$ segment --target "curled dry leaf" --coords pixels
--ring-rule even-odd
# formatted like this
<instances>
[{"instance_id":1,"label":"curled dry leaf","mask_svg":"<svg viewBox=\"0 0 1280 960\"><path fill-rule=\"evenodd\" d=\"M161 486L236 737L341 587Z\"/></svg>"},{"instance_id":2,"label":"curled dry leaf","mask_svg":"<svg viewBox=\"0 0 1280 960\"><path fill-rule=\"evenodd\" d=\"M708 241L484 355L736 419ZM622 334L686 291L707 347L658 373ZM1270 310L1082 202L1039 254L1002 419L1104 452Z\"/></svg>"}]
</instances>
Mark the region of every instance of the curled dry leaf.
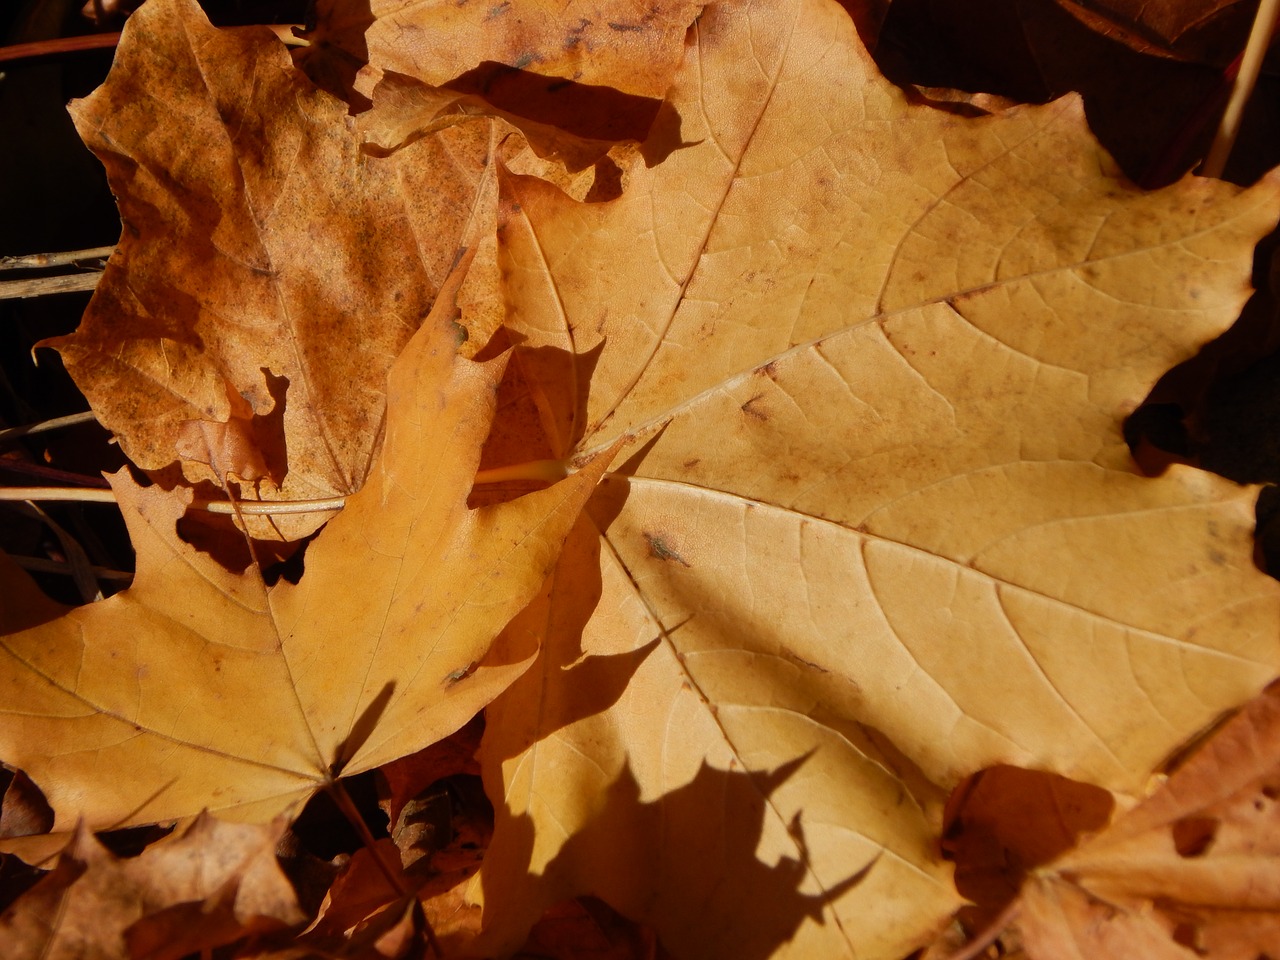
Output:
<instances>
[{"instance_id":1,"label":"curled dry leaf","mask_svg":"<svg viewBox=\"0 0 1280 960\"><path fill-rule=\"evenodd\" d=\"M292 886L276 862L275 847L287 826L282 820L262 825L230 824L203 814L181 834L154 844L137 857L123 860L106 850L82 823L53 871L0 918L0 932L6 957L15 960L75 960L128 957L151 960L175 960L247 937L302 923L305 919Z\"/></svg>"},{"instance_id":2,"label":"curled dry leaf","mask_svg":"<svg viewBox=\"0 0 1280 960\"><path fill-rule=\"evenodd\" d=\"M571 0L565 3L522 0L490 3L443 0L318 0L315 9L316 27L306 34L313 48L299 58L307 70L353 76L364 67L355 85L366 96L387 72L413 77L433 86L444 86L473 70L489 65L501 68L499 76L525 73L604 88L639 97L663 97L680 62L686 29L705 1L699 0L622 4L599 0Z\"/></svg>"},{"instance_id":3,"label":"curled dry leaf","mask_svg":"<svg viewBox=\"0 0 1280 960\"><path fill-rule=\"evenodd\" d=\"M1280 877L1275 869L1280 843L1280 693L1272 687L1216 732L1155 794L1087 842L1036 874L1023 892L1018 924L1032 960L1076 956L1212 957L1216 960L1252 960L1280 944Z\"/></svg>"},{"instance_id":4,"label":"curled dry leaf","mask_svg":"<svg viewBox=\"0 0 1280 960\"><path fill-rule=\"evenodd\" d=\"M970 772L999 763L1032 766L1137 795L1155 766L1184 739L1276 675L1280 588L1252 566L1252 491L1181 466L1154 480L1134 470L1119 427L1161 373L1227 327L1247 296L1251 246L1275 224L1280 182L1273 176L1251 190L1195 179L1149 195L1129 185L1088 134L1077 99L967 121L913 104L877 74L841 8L814 0L762 0L707 8L696 23L665 109L679 118L683 146L652 167L636 163L618 201L581 205L542 181L504 174L499 256L519 366L556 455L587 456L634 432L651 441L602 482L541 596L518 623L545 636L541 660L490 708L482 761L497 811L496 835L473 894L486 908L484 951L512 950L547 904L587 892L652 925L677 956L898 956L929 939L958 903L935 844L941 794Z\"/></svg>"},{"instance_id":5,"label":"curled dry leaf","mask_svg":"<svg viewBox=\"0 0 1280 960\"><path fill-rule=\"evenodd\" d=\"M481 125L456 125L421 139L394 158L374 162L360 151L361 138L345 104L312 86L292 65L284 46L266 29L216 30L192 2L146 4L130 19L110 77L102 87L70 108L81 135L104 163L124 221L122 236L77 332L51 341L98 415L136 465L159 470L182 455L189 479L223 481L228 473L249 482L240 495L265 499L306 499L347 495L361 488L383 429L387 371L427 313L461 246L485 189L489 130ZM255 536L293 539L315 529L324 518L313 514L252 522Z\"/></svg>"},{"instance_id":6,"label":"curled dry leaf","mask_svg":"<svg viewBox=\"0 0 1280 960\"><path fill-rule=\"evenodd\" d=\"M1226 61L1241 51L1257 4L1240 0L1165 0L1155 3L1138 0L1057 0L1063 9L1097 32L1120 41L1142 52Z\"/></svg>"},{"instance_id":7,"label":"curled dry leaf","mask_svg":"<svg viewBox=\"0 0 1280 960\"><path fill-rule=\"evenodd\" d=\"M235 575L177 538L174 523L189 502L189 492L138 487L124 471L111 479L138 555L133 587L107 600L48 619L50 603L0 608L0 675L6 710L0 714L0 757L26 771L43 790L63 831L82 818L95 828L177 819L208 809L239 820L265 820L297 807L330 778L367 770L420 748L460 727L524 668L533 648L486 660L492 639L535 593L604 465L604 459L560 483L507 504L473 510L465 506L493 409L502 360L480 364L457 357L451 307L464 265L391 372L387 439L368 481L309 547L301 581L265 587L256 568ZM36 592L14 575L13 589Z\"/></svg>"}]
</instances>

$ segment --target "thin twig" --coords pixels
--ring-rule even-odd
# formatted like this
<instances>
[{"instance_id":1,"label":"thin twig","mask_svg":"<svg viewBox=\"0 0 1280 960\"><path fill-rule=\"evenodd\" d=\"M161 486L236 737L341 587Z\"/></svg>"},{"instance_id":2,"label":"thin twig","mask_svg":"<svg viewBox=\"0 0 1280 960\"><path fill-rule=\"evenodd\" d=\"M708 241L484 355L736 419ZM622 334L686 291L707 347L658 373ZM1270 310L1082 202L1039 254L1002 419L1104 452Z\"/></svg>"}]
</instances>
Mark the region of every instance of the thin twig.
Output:
<instances>
[{"instance_id":1,"label":"thin twig","mask_svg":"<svg viewBox=\"0 0 1280 960\"><path fill-rule=\"evenodd\" d=\"M101 273L97 271L83 273L0 282L0 299L18 299L73 292L91 291L97 286Z\"/></svg>"},{"instance_id":2,"label":"thin twig","mask_svg":"<svg viewBox=\"0 0 1280 960\"><path fill-rule=\"evenodd\" d=\"M54 418L35 423L0 429L0 444L22 437L63 428L87 422L96 422L96 416L91 410Z\"/></svg>"},{"instance_id":3,"label":"thin twig","mask_svg":"<svg viewBox=\"0 0 1280 960\"><path fill-rule=\"evenodd\" d=\"M345 503L345 498L340 497L305 500L259 501L218 501L196 500L191 504L194 508L221 515L233 515L237 513L254 516L315 513L340 511Z\"/></svg>"},{"instance_id":4,"label":"thin twig","mask_svg":"<svg viewBox=\"0 0 1280 960\"><path fill-rule=\"evenodd\" d=\"M1260 70L1280 13L1280 0L1261 0L1246 47L1240 69L1209 153L1199 173L1206 177L1221 177L1228 158L1238 136L1244 108L1256 85Z\"/></svg>"},{"instance_id":5,"label":"thin twig","mask_svg":"<svg viewBox=\"0 0 1280 960\"><path fill-rule=\"evenodd\" d=\"M102 260L108 258L116 247L112 245L79 250L0 257L0 270L27 269L39 269L59 266L76 265L88 260Z\"/></svg>"},{"instance_id":6,"label":"thin twig","mask_svg":"<svg viewBox=\"0 0 1280 960\"><path fill-rule=\"evenodd\" d=\"M238 501L235 505L228 501L194 500L191 506L217 514L231 515L239 512L249 515L295 514L340 511L345 504L346 497L269 501ZM0 500L114 502L114 496L110 490L57 487L0 487ZM553 481L568 475L564 461L542 460L478 471L474 483L479 484L494 483L520 479Z\"/></svg>"},{"instance_id":7,"label":"thin twig","mask_svg":"<svg viewBox=\"0 0 1280 960\"><path fill-rule=\"evenodd\" d=\"M58 501L112 503L116 502L114 494L110 489L51 487L0 487L0 500L15 501Z\"/></svg>"},{"instance_id":8,"label":"thin twig","mask_svg":"<svg viewBox=\"0 0 1280 960\"><path fill-rule=\"evenodd\" d=\"M92 565L83 547L59 524L35 503L27 503L24 508L34 512L47 527L55 534L66 556L72 578L85 603L91 603L103 599L103 594L92 572Z\"/></svg>"},{"instance_id":9,"label":"thin twig","mask_svg":"<svg viewBox=\"0 0 1280 960\"><path fill-rule=\"evenodd\" d=\"M45 558L8 554L8 558L22 568L30 571L68 575L74 575L70 564ZM106 580L128 581L132 579L134 575L128 572L95 565L89 568L96 578Z\"/></svg>"},{"instance_id":10,"label":"thin twig","mask_svg":"<svg viewBox=\"0 0 1280 960\"><path fill-rule=\"evenodd\" d=\"M41 58L117 46L121 36L120 31L82 36L58 38L0 47L0 63ZM293 34L294 25L284 24L267 25L286 46L308 46L309 42Z\"/></svg>"},{"instance_id":11,"label":"thin twig","mask_svg":"<svg viewBox=\"0 0 1280 960\"><path fill-rule=\"evenodd\" d=\"M37 477L47 481L46 487L56 484L69 484L78 488L89 487L104 489L109 488L109 482L100 475L91 476L51 467L32 460L9 457L0 457L0 471L9 472L31 477Z\"/></svg>"},{"instance_id":12,"label":"thin twig","mask_svg":"<svg viewBox=\"0 0 1280 960\"><path fill-rule=\"evenodd\" d=\"M241 513L252 515L292 514L337 511L342 509L346 499L340 497L325 499L281 501L240 501L236 506L228 501L194 500L191 507L212 513L229 515L235 513L235 506L239 507ZM0 487L0 500L13 501L56 501L116 503L114 493L108 489L52 487Z\"/></svg>"},{"instance_id":13,"label":"thin twig","mask_svg":"<svg viewBox=\"0 0 1280 960\"><path fill-rule=\"evenodd\" d=\"M240 514L262 516L340 511L345 505L346 497L268 501L214 501L199 499L193 501L191 507L215 514L228 515ZM115 503L114 493L108 489L56 487L0 487L0 501L63 501ZM515 479L554 480L565 476L567 472L563 461L545 460L525 463L476 472L475 484L504 482Z\"/></svg>"},{"instance_id":14,"label":"thin twig","mask_svg":"<svg viewBox=\"0 0 1280 960\"><path fill-rule=\"evenodd\" d=\"M1234 86L1243 56L1243 51L1223 70L1220 79L1191 110L1187 112L1179 126L1150 160L1146 168L1139 177L1138 183L1143 189L1152 190L1168 184L1195 165L1190 153L1195 141L1219 118Z\"/></svg>"},{"instance_id":15,"label":"thin twig","mask_svg":"<svg viewBox=\"0 0 1280 960\"><path fill-rule=\"evenodd\" d=\"M58 38L0 47L0 62L26 60L117 46L120 36L119 32L72 37Z\"/></svg>"}]
</instances>

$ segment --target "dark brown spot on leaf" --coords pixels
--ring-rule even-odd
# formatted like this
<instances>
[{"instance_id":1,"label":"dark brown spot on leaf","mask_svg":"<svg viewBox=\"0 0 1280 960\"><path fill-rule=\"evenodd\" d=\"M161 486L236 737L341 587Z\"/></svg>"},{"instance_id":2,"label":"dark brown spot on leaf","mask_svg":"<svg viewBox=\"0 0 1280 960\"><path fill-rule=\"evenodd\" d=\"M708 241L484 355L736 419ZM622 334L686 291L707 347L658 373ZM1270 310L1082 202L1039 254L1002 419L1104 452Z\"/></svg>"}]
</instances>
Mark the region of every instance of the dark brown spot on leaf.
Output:
<instances>
[{"instance_id":1,"label":"dark brown spot on leaf","mask_svg":"<svg viewBox=\"0 0 1280 960\"><path fill-rule=\"evenodd\" d=\"M649 546L649 555L660 560L678 563L686 567L691 567L690 563L684 559L663 535L644 532L644 536Z\"/></svg>"},{"instance_id":2,"label":"dark brown spot on leaf","mask_svg":"<svg viewBox=\"0 0 1280 960\"><path fill-rule=\"evenodd\" d=\"M765 410L757 408L756 404L764 398L764 394L757 394L742 404L740 408L743 413L749 416L764 422L768 422L770 418L768 413Z\"/></svg>"},{"instance_id":3,"label":"dark brown spot on leaf","mask_svg":"<svg viewBox=\"0 0 1280 960\"><path fill-rule=\"evenodd\" d=\"M1172 832L1176 851L1182 858L1193 858L1204 855L1214 842L1219 824L1218 819L1203 817L1188 817L1175 822L1172 827Z\"/></svg>"}]
</instances>

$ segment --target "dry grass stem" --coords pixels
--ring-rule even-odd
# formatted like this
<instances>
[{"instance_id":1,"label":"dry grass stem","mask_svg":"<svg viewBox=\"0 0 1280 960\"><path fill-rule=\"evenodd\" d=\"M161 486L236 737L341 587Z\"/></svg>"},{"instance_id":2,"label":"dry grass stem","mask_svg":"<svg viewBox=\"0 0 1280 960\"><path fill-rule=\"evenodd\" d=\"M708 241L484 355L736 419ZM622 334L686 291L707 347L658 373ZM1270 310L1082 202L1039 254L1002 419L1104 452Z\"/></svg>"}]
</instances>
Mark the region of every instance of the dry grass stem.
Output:
<instances>
[{"instance_id":1,"label":"dry grass stem","mask_svg":"<svg viewBox=\"0 0 1280 960\"><path fill-rule=\"evenodd\" d=\"M1259 6L1235 83L1207 158L1199 172L1201 176L1220 178L1239 132L1244 109L1256 85L1264 58L1280 13L1280 0L1262 0Z\"/></svg>"},{"instance_id":2,"label":"dry grass stem","mask_svg":"<svg viewBox=\"0 0 1280 960\"><path fill-rule=\"evenodd\" d=\"M0 444L26 436L50 431L89 422L96 422L96 415L91 411L84 411L79 413L53 418L36 423L0 429Z\"/></svg>"}]
</instances>

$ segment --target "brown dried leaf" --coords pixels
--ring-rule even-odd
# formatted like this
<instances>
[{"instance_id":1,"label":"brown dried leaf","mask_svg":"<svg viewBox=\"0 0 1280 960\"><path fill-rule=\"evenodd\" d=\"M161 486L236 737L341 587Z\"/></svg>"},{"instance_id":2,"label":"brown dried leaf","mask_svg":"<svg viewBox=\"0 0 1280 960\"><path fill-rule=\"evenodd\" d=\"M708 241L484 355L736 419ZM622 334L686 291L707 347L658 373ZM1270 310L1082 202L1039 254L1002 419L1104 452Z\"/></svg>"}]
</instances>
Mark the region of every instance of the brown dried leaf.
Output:
<instances>
[{"instance_id":1,"label":"brown dried leaf","mask_svg":"<svg viewBox=\"0 0 1280 960\"><path fill-rule=\"evenodd\" d=\"M1242 50L1257 4L1254 0L1110 0L1056 0L1064 9L1095 31L1124 43L1139 51L1224 62Z\"/></svg>"},{"instance_id":2,"label":"brown dried leaf","mask_svg":"<svg viewBox=\"0 0 1280 960\"><path fill-rule=\"evenodd\" d=\"M358 86L367 96L385 73L394 72L440 87L487 63L505 66L508 72L523 71L648 98L662 98L681 59L685 31L706 0L679 0L627 5L589 0L549 3L539 0L457 3L452 0L319 0L316 6L316 29L305 34L316 48L299 59L311 70L322 60L347 60L351 73L368 63Z\"/></svg>"},{"instance_id":3,"label":"brown dried leaf","mask_svg":"<svg viewBox=\"0 0 1280 960\"><path fill-rule=\"evenodd\" d=\"M1024 893L1019 924L1030 955L1040 960L1069 956L1061 945L1070 944L1084 956L1097 956L1105 943L1114 956L1212 957L1216 960L1251 960L1280 944L1280 689L1273 688L1256 699L1212 736L1155 794L1092 839L1043 870Z\"/></svg>"},{"instance_id":4,"label":"brown dried leaf","mask_svg":"<svg viewBox=\"0 0 1280 960\"><path fill-rule=\"evenodd\" d=\"M153 845L136 858L119 859L104 848L83 824L55 870L0 918L0 937L5 945L5 956L18 960L120 960L175 960L253 935L297 925L305 920L290 884L275 860L275 846L286 827L283 821L261 825L229 824L203 814L181 835Z\"/></svg>"},{"instance_id":5,"label":"brown dried leaf","mask_svg":"<svg viewBox=\"0 0 1280 960\"><path fill-rule=\"evenodd\" d=\"M252 481L239 494L245 498L306 499L348 495L364 483L383 430L387 370L429 310L468 233L468 223L483 200L490 131L482 124L451 125L387 160L366 156L345 104L316 89L294 68L283 45L266 29L216 30L192 1L147 4L130 20L110 77L94 94L71 105L79 131L105 165L126 226L78 332L52 341L98 415L136 465L159 470L182 455L188 479ZM322 522L314 514L253 523L256 536L297 538Z\"/></svg>"}]
</instances>

